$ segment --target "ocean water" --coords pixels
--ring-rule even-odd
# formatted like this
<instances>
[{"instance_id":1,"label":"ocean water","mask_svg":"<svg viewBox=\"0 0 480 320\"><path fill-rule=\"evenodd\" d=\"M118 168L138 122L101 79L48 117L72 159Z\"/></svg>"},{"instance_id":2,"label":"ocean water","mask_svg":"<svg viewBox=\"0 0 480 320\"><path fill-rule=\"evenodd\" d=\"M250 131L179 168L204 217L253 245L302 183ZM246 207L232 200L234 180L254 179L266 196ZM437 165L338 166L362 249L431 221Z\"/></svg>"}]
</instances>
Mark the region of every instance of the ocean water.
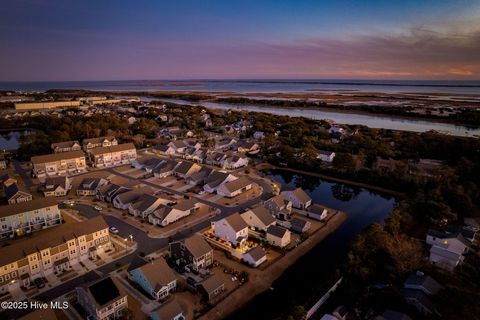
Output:
<instances>
[{"instance_id":1,"label":"ocean water","mask_svg":"<svg viewBox=\"0 0 480 320\"><path fill-rule=\"evenodd\" d=\"M454 95L480 95L480 80L470 81L438 81L416 80L338 80L333 79L329 80L174 80L133 80L111 81L76 81L54 82L0 82L0 90L43 91L50 89L76 89L114 91L168 91L172 90L185 91L203 91L248 93L252 92L265 93L283 92L287 93L300 92L304 93L341 92L371 92L394 93L436 93Z\"/></svg>"}]
</instances>

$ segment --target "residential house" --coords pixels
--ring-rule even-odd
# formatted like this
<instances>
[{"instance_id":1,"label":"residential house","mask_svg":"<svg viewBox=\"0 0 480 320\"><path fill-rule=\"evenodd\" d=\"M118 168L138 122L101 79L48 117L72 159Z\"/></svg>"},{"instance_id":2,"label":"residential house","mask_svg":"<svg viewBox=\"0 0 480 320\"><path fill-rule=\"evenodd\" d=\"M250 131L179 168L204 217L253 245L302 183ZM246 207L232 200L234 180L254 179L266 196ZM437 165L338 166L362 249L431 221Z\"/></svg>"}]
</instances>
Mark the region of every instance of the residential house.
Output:
<instances>
[{"instance_id":1,"label":"residential house","mask_svg":"<svg viewBox=\"0 0 480 320\"><path fill-rule=\"evenodd\" d=\"M225 284L222 278L218 275L214 274L206 279L200 283L199 288L200 291L202 295L205 300L211 302L215 300L225 289Z\"/></svg>"},{"instance_id":2,"label":"residential house","mask_svg":"<svg viewBox=\"0 0 480 320\"><path fill-rule=\"evenodd\" d=\"M175 149L173 148L169 145L158 145L154 147L152 151L157 154L170 156L175 154Z\"/></svg>"},{"instance_id":3,"label":"residential house","mask_svg":"<svg viewBox=\"0 0 480 320\"><path fill-rule=\"evenodd\" d=\"M470 249L468 243L460 232L455 234L433 230L429 230L426 239L427 244L431 245L429 259L432 264L448 271L453 271L455 267L463 263L465 257L465 253Z\"/></svg>"},{"instance_id":4,"label":"residential house","mask_svg":"<svg viewBox=\"0 0 480 320\"><path fill-rule=\"evenodd\" d=\"M227 183L235 180L239 178L229 173L214 170L207 176L204 187L203 186L204 191L208 192L209 193L213 193L217 191L219 187L220 187Z\"/></svg>"},{"instance_id":5,"label":"residential house","mask_svg":"<svg viewBox=\"0 0 480 320\"><path fill-rule=\"evenodd\" d=\"M81 151L81 146L79 142L75 140L76 141L69 141L56 143L52 143L51 146L53 152L55 153L66 152L77 151Z\"/></svg>"},{"instance_id":6,"label":"residential house","mask_svg":"<svg viewBox=\"0 0 480 320\"><path fill-rule=\"evenodd\" d=\"M115 145L108 147L103 147L95 148L90 150L90 159L94 167L100 168L105 167L109 167L127 164L131 164L137 158L137 154L135 146L131 143L124 143L126 144Z\"/></svg>"},{"instance_id":7,"label":"residential house","mask_svg":"<svg viewBox=\"0 0 480 320\"><path fill-rule=\"evenodd\" d=\"M159 165L165 160L159 158L153 157L147 157L149 158L138 159L134 160L131 165L133 168L145 170L147 173L151 173L155 167L156 168Z\"/></svg>"},{"instance_id":8,"label":"residential house","mask_svg":"<svg viewBox=\"0 0 480 320\"><path fill-rule=\"evenodd\" d=\"M234 180L220 185L216 190L217 194L226 197L232 198L245 192L251 189L252 189L253 185L252 181L251 181L246 177L241 177L239 178Z\"/></svg>"},{"instance_id":9,"label":"residential house","mask_svg":"<svg viewBox=\"0 0 480 320\"><path fill-rule=\"evenodd\" d=\"M113 146L118 145L118 142L115 137L111 136L106 136L108 137L101 137L88 139L84 139L83 142L83 149L85 152L89 152L91 150L95 148L105 147L109 147Z\"/></svg>"},{"instance_id":10,"label":"residential house","mask_svg":"<svg viewBox=\"0 0 480 320\"><path fill-rule=\"evenodd\" d=\"M0 239L9 238L16 236L20 236L50 227L61 223L62 218L57 203L55 199L36 199L30 201L22 202L5 206L0 206Z\"/></svg>"},{"instance_id":11,"label":"residential house","mask_svg":"<svg viewBox=\"0 0 480 320\"><path fill-rule=\"evenodd\" d=\"M214 152L207 154L207 155L204 162L209 165L220 166L218 167L223 167L223 164L227 157L228 157L226 153L220 152Z\"/></svg>"},{"instance_id":12,"label":"residential house","mask_svg":"<svg viewBox=\"0 0 480 320\"><path fill-rule=\"evenodd\" d=\"M215 143L215 150L226 150L230 148L237 143L237 140L236 140L232 138L226 138L220 140Z\"/></svg>"},{"instance_id":13,"label":"residential house","mask_svg":"<svg viewBox=\"0 0 480 320\"><path fill-rule=\"evenodd\" d=\"M247 153L259 150L259 146L256 142L250 141L252 142L244 141L240 141L237 145L237 151L243 153Z\"/></svg>"},{"instance_id":14,"label":"residential house","mask_svg":"<svg viewBox=\"0 0 480 320\"><path fill-rule=\"evenodd\" d=\"M147 187L136 188L129 191L125 192L119 194L113 198L112 203L115 208L126 210L129 208L130 204L132 204L141 198L143 195L148 194L152 194L154 193L152 189L150 187L146 186Z\"/></svg>"},{"instance_id":15,"label":"residential house","mask_svg":"<svg viewBox=\"0 0 480 320\"><path fill-rule=\"evenodd\" d=\"M291 239L291 235L290 231L285 228L278 226L274 225L270 225L267 230L266 233L266 239L269 244L275 246L282 248L283 248L290 244Z\"/></svg>"},{"instance_id":16,"label":"residential house","mask_svg":"<svg viewBox=\"0 0 480 320\"><path fill-rule=\"evenodd\" d=\"M179 164L180 163L174 160L164 160L164 161L158 164L153 170L154 176L157 178L164 178L173 175L174 171L174 170Z\"/></svg>"},{"instance_id":17,"label":"residential house","mask_svg":"<svg viewBox=\"0 0 480 320\"><path fill-rule=\"evenodd\" d=\"M85 155L82 151L72 151L70 152L56 153L47 155L35 156L31 158L33 169L33 174L41 180L47 177L71 175L72 174L84 172L87 170Z\"/></svg>"},{"instance_id":18,"label":"residential house","mask_svg":"<svg viewBox=\"0 0 480 320\"><path fill-rule=\"evenodd\" d=\"M198 163L203 163L207 155L208 150L205 148L196 149L192 147L190 147L185 150L185 153L181 156L185 159Z\"/></svg>"},{"instance_id":19,"label":"residential house","mask_svg":"<svg viewBox=\"0 0 480 320\"><path fill-rule=\"evenodd\" d=\"M220 238L229 243L233 246L238 246L243 244L247 240L248 236L248 225L238 213L235 213L227 217L211 223L212 231L215 236Z\"/></svg>"},{"instance_id":20,"label":"residential house","mask_svg":"<svg viewBox=\"0 0 480 320\"><path fill-rule=\"evenodd\" d=\"M182 241L173 242L169 244L169 255L176 265L182 268L188 267L189 268L198 271L201 269L205 269L213 265L213 250L202 236L196 234Z\"/></svg>"},{"instance_id":21,"label":"residential house","mask_svg":"<svg viewBox=\"0 0 480 320\"><path fill-rule=\"evenodd\" d=\"M143 219L147 218L150 213L151 213L162 204L166 202L166 200L153 195L147 194L143 194L134 202L129 204L128 209L130 214L134 216L139 216L143 218Z\"/></svg>"},{"instance_id":22,"label":"residential house","mask_svg":"<svg viewBox=\"0 0 480 320\"><path fill-rule=\"evenodd\" d=\"M77 188L76 192L77 196L92 196L96 195L99 188L108 184L108 180L101 178L85 178L84 177Z\"/></svg>"},{"instance_id":23,"label":"residential house","mask_svg":"<svg viewBox=\"0 0 480 320\"><path fill-rule=\"evenodd\" d=\"M251 266L253 267L257 267L263 263L267 260L267 256L265 250L261 247L259 245L243 254L242 259Z\"/></svg>"},{"instance_id":24,"label":"residential house","mask_svg":"<svg viewBox=\"0 0 480 320\"><path fill-rule=\"evenodd\" d=\"M324 220L327 217L328 213L328 209L322 205L316 204L315 203L311 205L305 210L301 210L297 212L309 218L311 218L320 221Z\"/></svg>"},{"instance_id":25,"label":"residential house","mask_svg":"<svg viewBox=\"0 0 480 320\"><path fill-rule=\"evenodd\" d=\"M64 196L68 193L71 188L71 179L65 176L60 177L51 177L47 178L43 186L38 189L43 193L44 197L52 197Z\"/></svg>"},{"instance_id":26,"label":"residential house","mask_svg":"<svg viewBox=\"0 0 480 320\"><path fill-rule=\"evenodd\" d=\"M155 225L163 226L163 227L175 222L180 219L189 215L190 215L199 210L201 204L194 199L183 199L185 200L180 200L176 203L167 205L161 205L148 216L149 222Z\"/></svg>"},{"instance_id":27,"label":"residential house","mask_svg":"<svg viewBox=\"0 0 480 320\"><path fill-rule=\"evenodd\" d=\"M121 194L132 190L132 188L122 186L114 184L107 184L102 186L97 189L97 193L96 195L97 199L107 202L112 202L115 197Z\"/></svg>"},{"instance_id":28,"label":"residential house","mask_svg":"<svg viewBox=\"0 0 480 320\"><path fill-rule=\"evenodd\" d=\"M249 158L244 155L240 154L235 154L231 156L229 156L223 161L222 166L223 168L231 170L233 169L237 169L248 165L249 161Z\"/></svg>"},{"instance_id":29,"label":"residential house","mask_svg":"<svg viewBox=\"0 0 480 320\"><path fill-rule=\"evenodd\" d=\"M335 152L321 150L319 151L318 152L317 159L319 159L324 162L332 163L335 157Z\"/></svg>"},{"instance_id":30,"label":"residential house","mask_svg":"<svg viewBox=\"0 0 480 320\"><path fill-rule=\"evenodd\" d=\"M173 173L175 176L186 179L187 178L193 174L201 170L203 168L199 165L191 162L186 161L182 161L174 168Z\"/></svg>"},{"instance_id":31,"label":"residential house","mask_svg":"<svg viewBox=\"0 0 480 320\"><path fill-rule=\"evenodd\" d=\"M199 185L203 186L206 182L208 176L212 173L213 169L207 167L203 167L201 170L190 175L186 180L190 185Z\"/></svg>"},{"instance_id":32,"label":"residential house","mask_svg":"<svg viewBox=\"0 0 480 320\"><path fill-rule=\"evenodd\" d=\"M258 231L262 231L266 232L269 227L275 224L276 220L273 217L269 210L262 205L258 205L254 207L241 214L241 216L243 219L249 226L251 228Z\"/></svg>"},{"instance_id":33,"label":"residential house","mask_svg":"<svg viewBox=\"0 0 480 320\"><path fill-rule=\"evenodd\" d=\"M20 286L28 287L33 285L34 279L52 274L60 274L71 269L76 263L91 258L96 258L97 254L111 248L108 226L102 216L80 222L64 224L35 234L19 242L14 241L9 246L5 246L0 249L0 292L3 293L9 290L19 290ZM40 199L45 203L50 200Z\"/></svg>"},{"instance_id":34,"label":"residential house","mask_svg":"<svg viewBox=\"0 0 480 320\"><path fill-rule=\"evenodd\" d=\"M436 314L437 312L435 307L433 303L427 295L421 291L417 290L405 289L403 295L407 304L414 306L419 312L425 315Z\"/></svg>"},{"instance_id":35,"label":"residential house","mask_svg":"<svg viewBox=\"0 0 480 320\"><path fill-rule=\"evenodd\" d=\"M405 289L415 290L419 290L428 295L435 295L444 287L441 285L431 277L421 272L417 272L417 273L410 275L403 285Z\"/></svg>"},{"instance_id":36,"label":"residential house","mask_svg":"<svg viewBox=\"0 0 480 320\"><path fill-rule=\"evenodd\" d=\"M8 174L3 174L0 178L0 182L2 185L2 189L5 190L9 185L13 184L17 184L18 181L10 175Z\"/></svg>"},{"instance_id":37,"label":"residential house","mask_svg":"<svg viewBox=\"0 0 480 320\"><path fill-rule=\"evenodd\" d=\"M15 204L30 201L33 199L33 195L24 188L19 187L16 183L15 183L8 185L5 189L5 197L9 205L10 204Z\"/></svg>"},{"instance_id":38,"label":"residential house","mask_svg":"<svg viewBox=\"0 0 480 320\"><path fill-rule=\"evenodd\" d=\"M291 226L291 230L298 233L304 233L308 231L311 227L311 223L310 222L303 219L297 218L293 218L290 220Z\"/></svg>"},{"instance_id":39,"label":"residential house","mask_svg":"<svg viewBox=\"0 0 480 320\"><path fill-rule=\"evenodd\" d=\"M161 257L138 268L131 270L129 273L130 278L140 286L148 294L153 298L157 300L165 300L170 294L170 293L175 291L177 286L177 278L166 262L164 258Z\"/></svg>"},{"instance_id":40,"label":"residential house","mask_svg":"<svg viewBox=\"0 0 480 320\"><path fill-rule=\"evenodd\" d=\"M285 198L286 199L292 202L292 206L295 208L303 210L307 208L312 204L312 200L310 196L302 189L301 188L297 188L297 189L290 191L282 191L281 193Z\"/></svg>"},{"instance_id":41,"label":"residential house","mask_svg":"<svg viewBox=\"0 0 480 320\"><path fill-rule=\"evenodd\" d=\"M172 298L162 304L151 312L150 311L149 318L152 320L185 320L184 312L182 308L175 298Z\"/></svg>"},{"instance_id":42,"label":"residential house","mask_svg":"<svg viewBox=\"0 0 480 320\"><path fill-rule=\"evenodd\" d=\"M270 212L272 214L278 219L283 220L285 221L290 219L292 212L292 202L289 200L285 198L283 194L279 194L271 198L263 203L264 205Z\"/></svg>"},{"instance_id":43,"label":"residential house","mask_svg":"<svg viewBox=\"0 0 480 320\"><path fill-rule=\"evenodd\" d=\"M111 277L107 277L96 282L90 285L84 285L75 288L77 295L77 301L87 313L89 319L100 320L110 320L122 318L123 314L122 315L123 310L128 308L128 300L126 292L123 291L117 280Z\"/></svg>"}]
</instances>

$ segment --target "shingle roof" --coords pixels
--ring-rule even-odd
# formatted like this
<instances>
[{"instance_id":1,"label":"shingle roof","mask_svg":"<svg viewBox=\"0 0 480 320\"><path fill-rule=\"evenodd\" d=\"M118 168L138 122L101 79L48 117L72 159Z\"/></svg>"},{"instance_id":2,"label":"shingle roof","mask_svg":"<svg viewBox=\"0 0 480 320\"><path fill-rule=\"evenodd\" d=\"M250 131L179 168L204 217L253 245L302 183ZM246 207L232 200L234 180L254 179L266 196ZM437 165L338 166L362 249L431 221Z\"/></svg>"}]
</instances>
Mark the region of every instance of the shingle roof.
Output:
<instances>
[{"instance_id":1,"label":"shingle roof","mask_svg":"<svg viewBox=\"0 0 480 320\"><path fill-rule=\"evenodd\" d=\"M204 289L207 293L213 292L223 285L224 285L224 281L222 280L220 276L213 274L215 275L213 275L206 279L200 284Z\"/></svg>"},{"instance_id":2,"label":"shingle roof","mask_svg":"<svg viewBox=\"0 0 480 320\"><path fill-rule=\"evenodd\" d=\"M266 256L266 253L262 247L258 246L248 251L246 254L250 255L255 261L257 261L261 259Z\"/></svg>"},{"instance_id":3,"label":"shingle roof","mask_svg":"<svg viewBox=\"0 0 480 320\"><path fill-rule=\"evenodd\" d=\"M199 257L204 255L213 250L210 246L204 239L202 236L198 235L194 235L184 240L184 244L188 251L195 257Z\"/></svg>"},{"instance_id":4,"label":"shingle roof","mask_svg":"<svg viewBox=\"0 0 480 320\"><path fill-rule=\"evenodd\" d=\"M14 242L10 245L2 248L2 253L0 256L0 266L19 260L34 252L60 245L70 239L95 232L109 227L102 216L97 216L97 217L76 223L68 223L53 227L31 235L29 239L23 239L18 242Z\"/></svg>"},{"instance_id":5,"label":"shingle roof","mask_svg":"<svg viewBox=\"0 0 480 320\"><path fill-rule=\"evenodd\" d=\"M99 155L109 153L125 151L130 150L135 150L135 146L131 143L127 143L123 144L115 145L108 147L102 147L91 149L90 152L94 155Z\"/></svg>"},{"instance_id":6,"label":"shingle roof","mask_svg":"<svg viewBox=\"0 0 480 320\"><path fill-rule=\"evenodd\" d=\"M140 269L145 277L153 288L158 291L161 287L166 286L170 283L176 280L176 276L175 275L166 262L164 258L159 258L149 263L148 263L140 267Z\"/></svg>"},{"instance_id":7,"label":"shingle roof","mask_svg":"<svg viewBox=\"0 0 480 320\"><path fill-rule=\"evenodd\" d=\"M282 227L274 225L270 225L267 230L267 233L270 234L271 234L279 238L283 238L284 236L288 231L288 230Z\"/></svg>"},{"instance_id":8,"label":"shingle roof","mask_svg":"<svg viewBox=\"0 0 480 320\"><path fill-rule=\"evenodd\" d=\"M424 288L429 292L432 294L435 294L439 292L442 288L442 287L439 283L429 276L427 275L421 275L413 274L405 281L404 285L407 286L420 286Z\"/></svg>"},{"instance_id":9,"label":"shingle roof","mask_svg":"<svg viewBox=\"0 0 480 320\"><path fill-rule=\"evenodd\" d=\"M303 203L305 203L312 200L310 196L302 189L300 188L296 188L295 190L291 191L285 191L281 193L291 193Z\"/></svg>"},{"instance_id":10,"label":"shingle roof","mask_svg":"<svg viewBox=\"0 0 480 320\"><path fill-rule=\"evenodd\" d=\"M252 182L246 177L241 177L237 179L226 183L224 186L228 191L233 192L239 190L252 184Z\"/></svg>"},{"instance_id":11,"label":"shingle roof","mask_svg":"<svg viewBox=\"0 0 480 320\"><path fill-rule=\"evenodd\" d=\"M157 308L152 311L152 313L155 313L158 317L159 319L164 320L173 320L179 315L183 313L183 311L180 305L175 298L171 298L165 303L164 303Z\"/></svg>"},{"instance_id":12,"label":"shingle roof","mask_svg":"<svg viewBox=\"0 0 480 320\"><path fill-rule=\"evenodd\" d=\"M270 225L275 222L275 220L269 211L262 205L258 205L250 209L251 213L252 211L262 223L267 226Z\"/></svg>"},{"instance_id":13,"label":"shingle roof","mask_svg":"<svg viewBox=\"0 0 480 320\"><path fill-rule=\"evenodd\" d=\"M237 232L246 228L248 228L248 225L238 213L235 213L231 215L223 219Z\"/></svg>"},{"instance_id":14,"label":"shingle roof","mask_svg":"<svg viewBox=\"0 0 480 320\"><path fill-rule=\"evenodd\" d=\"M43 198L39 199L35 199L30 201L7 205L0 206L0 217L4 217L39 209L57 205L57 202L55 198Z\"/></svg>"},{"instance_id":15,"label":"shingle roof","mask_svg":"<svg viewBox=\"0 0 480 320\"><path fill-rule=\"evenodd\" d=\"M81 151L71 151L69 152L59 153L49 154L45 155L35 156L31 158L31 162L34 164L53 162L64 160L76 159L77 158L85 157L85 154Z\"/></svg>"}]
</instances>

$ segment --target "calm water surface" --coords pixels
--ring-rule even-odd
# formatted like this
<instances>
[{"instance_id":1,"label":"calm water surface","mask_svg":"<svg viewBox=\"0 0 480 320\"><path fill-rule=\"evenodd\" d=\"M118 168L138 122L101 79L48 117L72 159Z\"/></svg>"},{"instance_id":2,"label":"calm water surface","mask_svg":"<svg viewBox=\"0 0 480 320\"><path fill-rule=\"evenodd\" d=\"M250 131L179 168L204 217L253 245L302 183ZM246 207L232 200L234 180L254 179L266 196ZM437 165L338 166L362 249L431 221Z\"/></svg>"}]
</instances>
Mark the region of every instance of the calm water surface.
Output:
<instances>
[{"instance_id":1,"label":"calm water surface","mask_svg":"<svg viewBox=\"0 0 480 320\"><path fill-rule=\"evenodd\" d=\"M336 112L329 112L311 109L299 109L271 107L267 106L243 105L239 105L226 103L206 102L202 102L198 104L210 109L220 109L227 110L229 109L243 111L264 112L279 115L295 117L303 117L317 120L328 119L340 124L361 125L367 126L371 128L378 128L418 132L424 132L432 130L457 136L463 136L467 137L480 136L480 128L472 128L446 123L406 119L398 117ZM197 103L177 99L158 99L162 101L183 104L196 105Z\"/></svg>"},{"instance_id":2,"label":"calm water surface","mask_svg":"<svg viewBox=\"0 0 480 320\"><path fill-rule=\"evenodd\" d=\"M349 244L355 235L367 226L375 222L383 222L391 213L398 201L393 197L372 192L366 189L328 181L309 176L295 174L282 170L273 170L266 173L269 177L281 183L285 187L302 187L311 196L314 201L339 210L346 212L348 218L341 227L325 239L301 258L280 277L273 285L274 290L266 292L256 297L246 306L233 315L229 319L239 320L256 319L273 319L286 312L294 305L304 305L308 308L316 302L326 289L334 283L336 269L345 257Z\"/></svg>"},{"instance_id":3,"label":"calm water surface","mask_svg":"<svg viewBox=\"0 0 480 320\"><path fill-rule=\"evenodd\" d=\"M20 145L20 138L25 135L29 135L30 131L25 130L23 131L19 131L1 132L0 130L0 149L3 150L17 150Z\"/></svg>"}]
</instances>

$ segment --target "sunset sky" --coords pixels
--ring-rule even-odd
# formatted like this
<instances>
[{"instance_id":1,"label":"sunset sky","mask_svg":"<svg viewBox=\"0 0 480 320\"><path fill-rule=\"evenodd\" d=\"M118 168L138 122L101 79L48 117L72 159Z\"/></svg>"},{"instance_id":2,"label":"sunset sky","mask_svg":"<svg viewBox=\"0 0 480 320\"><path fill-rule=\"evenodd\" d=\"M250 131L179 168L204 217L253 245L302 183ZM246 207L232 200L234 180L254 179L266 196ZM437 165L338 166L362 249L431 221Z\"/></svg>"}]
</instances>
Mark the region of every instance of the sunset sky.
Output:
<instances>
[{"instance_id":1,"label":"sunset sky","mask_svg":"<svg viewBox=\"0 0 480 320\"><path fill-rule=\"evenodd\" d=\"M1 2L0 19L0 81L122 80L127 79L225 79L266 78L331 79L480 79L480 1L418 1L300 1L120 1L79 1L18 0Z\"/></svg>"}]
</instances>

